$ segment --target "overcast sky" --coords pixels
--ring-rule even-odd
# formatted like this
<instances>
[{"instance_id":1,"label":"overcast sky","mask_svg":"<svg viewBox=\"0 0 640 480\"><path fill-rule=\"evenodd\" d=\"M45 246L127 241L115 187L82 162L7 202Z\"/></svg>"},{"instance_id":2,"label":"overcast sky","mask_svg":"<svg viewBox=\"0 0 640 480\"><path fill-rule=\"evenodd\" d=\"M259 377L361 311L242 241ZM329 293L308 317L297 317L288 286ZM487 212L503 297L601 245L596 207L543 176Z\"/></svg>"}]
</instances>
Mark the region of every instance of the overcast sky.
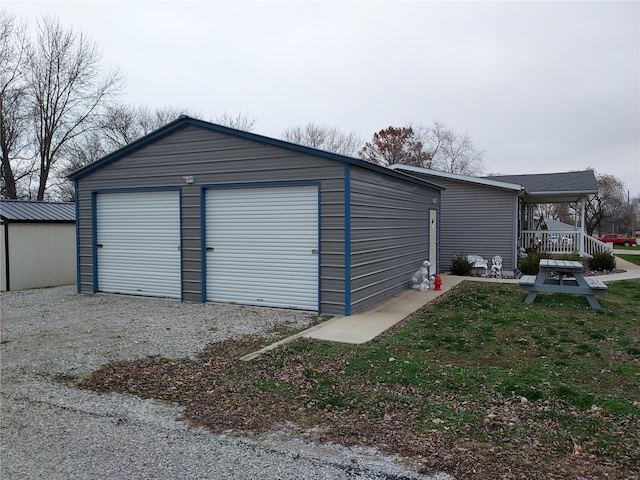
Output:
<instances>
[{"instance_id":1,"label":"overcast sky","mask_svg":"<svg viewBox=\"0 0 640 480\"><path fill-rule=\"evenodd\" d=\"M332 125L367 139L384 127L439 121L457 133L467 133L484 153L486 173L516 174L547 173L593 168L599 173L612 174L623 180L633 197L640 192L640 1L629 2L271 2L113 2L3 3L7 8L31 23L43 12L57 16L63 25L86 33L102 47L104 64L119 67L127 78L124 102L152 107L185 107L207 121L222 112L244 113L257 119L254 132L280 138L285 128L310 122Z\"/></svg>"}]
</instances>

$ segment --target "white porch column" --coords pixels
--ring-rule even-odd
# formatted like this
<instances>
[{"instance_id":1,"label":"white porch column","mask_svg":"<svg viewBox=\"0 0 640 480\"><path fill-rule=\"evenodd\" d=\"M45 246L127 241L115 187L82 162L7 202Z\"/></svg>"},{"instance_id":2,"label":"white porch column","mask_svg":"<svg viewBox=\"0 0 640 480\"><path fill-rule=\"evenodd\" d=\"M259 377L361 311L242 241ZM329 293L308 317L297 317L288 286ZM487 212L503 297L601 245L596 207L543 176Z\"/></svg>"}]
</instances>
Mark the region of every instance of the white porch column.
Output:
<instances>
[{"instance_id":1,"label":"white porch column","mask_svg":"<svg viewBox=\"0 0 640 480\"><path fill-rule=\"evenodd\" d=\"M586 235L585 228L585 199L583 198L580 202L581 207L580 234L580 248L579 255L584 258L585 251L584 253L585 245L585 233Z\"/></svg>"}]
</instances>

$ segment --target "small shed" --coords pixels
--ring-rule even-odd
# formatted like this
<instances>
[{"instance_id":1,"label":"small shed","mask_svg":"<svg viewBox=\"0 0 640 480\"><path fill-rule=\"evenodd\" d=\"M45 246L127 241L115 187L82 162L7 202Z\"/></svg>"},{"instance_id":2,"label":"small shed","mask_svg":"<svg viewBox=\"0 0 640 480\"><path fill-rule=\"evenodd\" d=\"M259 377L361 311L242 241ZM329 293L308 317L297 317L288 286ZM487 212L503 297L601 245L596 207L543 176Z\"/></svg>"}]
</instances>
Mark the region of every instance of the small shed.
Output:
<instances>
[{"instance_id":1,"label":"small shed","mask_svg":"<svg viewBox=\"0 0 640 480\"><path fill-rule=\"evenodd\" d=\"M78 291L84 293L106 292L175 298L185 301L213 301L312 310L322 314L351 315L409 287L411 275L428 258L437 263L437 219L443 187L357 159L182 116L175 121L129 145L69 175L75 183L78 212Z\"/></svg>"},{"instance_id":2,"label":"small shed","mask_svg":"<svg viewBox=\"0 0 640 480\"><path fill-rule=\"evenodd\" d=\"M0 200L0 253L1 257L0 290L5 291L73 284L76 279L76 269L75 204L14 200Z\"/></svg>"}]
</instances>

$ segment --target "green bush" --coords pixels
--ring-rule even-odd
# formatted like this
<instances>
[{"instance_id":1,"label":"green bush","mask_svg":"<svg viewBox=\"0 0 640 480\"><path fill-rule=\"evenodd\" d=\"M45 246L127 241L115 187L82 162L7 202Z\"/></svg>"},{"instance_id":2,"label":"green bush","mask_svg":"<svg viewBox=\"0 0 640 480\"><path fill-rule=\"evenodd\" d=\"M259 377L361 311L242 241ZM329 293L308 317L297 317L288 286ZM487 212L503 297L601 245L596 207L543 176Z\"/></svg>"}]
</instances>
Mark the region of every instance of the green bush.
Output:
<instances>
[{"instance_id":1,"label":"green bush","mask_svg":"<svg viewBox=\"0 0 640 480\"><path fill-rule=\"evenodd\" d=\"M552 258L549 254L542 252L530 252L527 256L520 259L518 267L522 274L527 275L537 275L539 268L539 263L541 259L546 258Z\"/></svg>"},{"instance_id":2,"label":"green bush","mask_svg":"<svg viewBox=\"0 0 640 480\"><path fill-rule=\"evenodd\" d=\"M589 258L588 261L589 269L597 271L602 271L606 270L611 271L616 268L616 261L614 255L607 252L603 252L594 254L593 257Z\"/></svg>"},{"instance_id":3,"label":"green bush","mask_svg":"<svg viewBox=\"0 0 640 480\"><path fill-rule=\"evenodd\" d=\"M559 259L561 260L568 261L581 261L581 259L580 255L576 252L571 252L573 253L568 253L561 255Z\"/></svg>"},{"instance_id":4,"label":"green bush","mask_svg":"<svg viewBox=\"0 0 640 480\"><path fill-rule=\"evenodd\" d=\"M472 273L473 263L469 262L466 252L460 252L453 258L450 270L452 274L462 276L468 276Z\"/></svg>"}]
</instances>

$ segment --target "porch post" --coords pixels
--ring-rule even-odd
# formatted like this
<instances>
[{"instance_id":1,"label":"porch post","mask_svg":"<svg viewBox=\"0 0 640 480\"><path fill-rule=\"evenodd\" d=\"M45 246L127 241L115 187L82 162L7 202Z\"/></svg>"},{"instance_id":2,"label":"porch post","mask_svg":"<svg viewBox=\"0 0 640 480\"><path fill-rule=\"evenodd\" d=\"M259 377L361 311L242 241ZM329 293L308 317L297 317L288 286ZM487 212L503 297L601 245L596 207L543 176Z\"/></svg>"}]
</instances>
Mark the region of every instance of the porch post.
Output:
<instances>
[{"instance_id":1,"label":"porch post","mask_svg":"<svg viewBox=\"0 0 640 480\"><path fill-rule=\"evenodd\" d=\"M585 252L584 253L585 239L585 233L586 235L584 224L585 226L585 200L584 198L580 200L581 210L581 219L580 224L581 222L580 235L580 249L579 253L580 257L583 257Z\"/></svg>"}]
</instances>

